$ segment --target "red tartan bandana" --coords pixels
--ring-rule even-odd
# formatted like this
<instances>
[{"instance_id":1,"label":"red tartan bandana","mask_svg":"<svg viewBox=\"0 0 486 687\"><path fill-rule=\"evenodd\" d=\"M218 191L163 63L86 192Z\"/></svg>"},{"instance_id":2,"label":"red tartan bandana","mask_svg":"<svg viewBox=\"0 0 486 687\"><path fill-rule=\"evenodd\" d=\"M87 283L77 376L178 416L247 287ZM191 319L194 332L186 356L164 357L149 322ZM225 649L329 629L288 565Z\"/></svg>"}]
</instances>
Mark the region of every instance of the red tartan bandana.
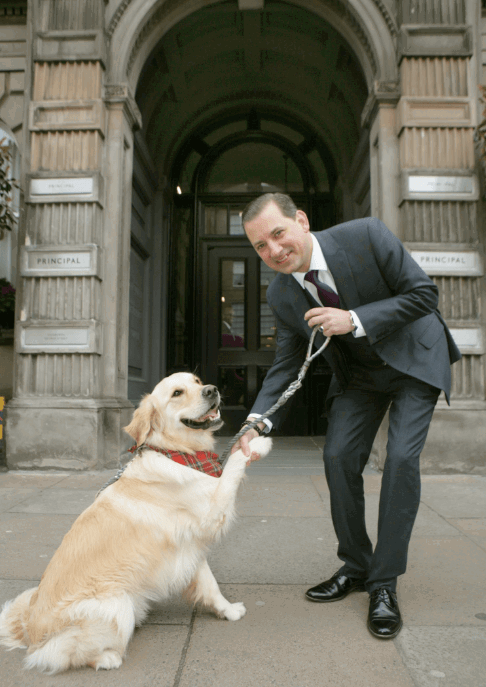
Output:
<instances>
[{"instance_id":1,"label":"red tartan bandana","mask_svg":"<svg viewBox=\"0 0 486 687\"><path fill-rule=\"evenodd\" d=\"M162 449L148 444L144 444L140 447L134 446L128 450L133 453L139 448L146 447L150 449L163 454L180 464L200 471L215 477L220 477L222 473L222 469L218 455L209 451L197 451L195 455L170 450Z\"/></svg>"}]
</instances>

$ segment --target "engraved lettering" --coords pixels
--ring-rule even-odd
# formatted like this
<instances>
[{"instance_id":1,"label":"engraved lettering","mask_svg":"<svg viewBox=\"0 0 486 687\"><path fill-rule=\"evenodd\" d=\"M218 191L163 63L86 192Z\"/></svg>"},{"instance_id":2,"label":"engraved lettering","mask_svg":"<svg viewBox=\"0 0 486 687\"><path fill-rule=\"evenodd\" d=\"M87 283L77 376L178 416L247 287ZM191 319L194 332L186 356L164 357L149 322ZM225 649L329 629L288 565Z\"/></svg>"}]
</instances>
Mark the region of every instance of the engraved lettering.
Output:
<instances>
[{"instance_id":1,"label":"engraved lettering","mask_svg":"<svg viewBox=\"0 0 486 687\"><path fill-rule=\"evenodd\" d=\"M460 252L446 251L416 251L412 250L411 255L427 274L445 275L476 276L481 276L483 272L482 260L477 252L469 251Z\"/></svg>"}]
</instances>

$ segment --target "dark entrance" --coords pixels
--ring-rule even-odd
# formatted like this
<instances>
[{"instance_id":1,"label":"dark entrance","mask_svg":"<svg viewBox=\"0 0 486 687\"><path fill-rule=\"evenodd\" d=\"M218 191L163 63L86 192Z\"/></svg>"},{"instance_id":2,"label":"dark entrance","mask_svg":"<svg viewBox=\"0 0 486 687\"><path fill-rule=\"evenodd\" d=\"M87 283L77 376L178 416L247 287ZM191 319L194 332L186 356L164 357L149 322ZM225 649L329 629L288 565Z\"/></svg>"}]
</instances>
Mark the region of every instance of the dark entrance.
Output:
<instances>
[{"instance_id":1,"label":"dark entrance","mask_svg":"<svg viewBox=\"0 0 486 687\"><path fill-rule=\"evenodd\" d=\"M233 434L248 414L274 357L276 336L275 321L266 301L266 289L276 274L260 260L246 238L241 222L242 210L251 199L267 191L288 192L309 217L314 231L326 228L336 221L332 190L334 168L325 166L325 150L314 137L301 135L280 123L277 131L263 132L261 120L252 112L243 122L243 129L224 136L210 147L201 144L201 139L193 137L180 162L178 192L175 201L172 251L172 311L170 315L169 358L171 369L197 370L205 382L217 384L224 398L225 433ZM290 403L282 434L325 434L324 401L330 379L329 369L316 363L304 386ZM309 156L320 161L312 166ZM185 193L184 182L191 182ZM197 148L200 159L194 161Z\"/></svg>"}]
</instances>

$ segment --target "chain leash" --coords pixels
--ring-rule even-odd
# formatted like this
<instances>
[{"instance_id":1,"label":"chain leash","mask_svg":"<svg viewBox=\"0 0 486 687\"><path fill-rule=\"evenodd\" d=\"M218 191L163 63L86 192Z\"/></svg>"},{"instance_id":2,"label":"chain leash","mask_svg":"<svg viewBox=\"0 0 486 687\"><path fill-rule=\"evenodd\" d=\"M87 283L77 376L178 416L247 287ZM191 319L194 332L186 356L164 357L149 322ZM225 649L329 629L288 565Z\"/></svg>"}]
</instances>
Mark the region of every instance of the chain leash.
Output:
<instances>
[{"instance_id":1,"label":"chain leash","mask_svg":"<svg viewBox=\"0 0 486 687\"><path fill-rule=\"evenodd\" d=\"M260 422L274 413L288 401L301 387L308 369L312 361L325 350L330 341L331 337L327 337L323 345L317 351L312 354L312 348L316 335L320 328L318 324L313 330L309 343L305 360L299 372L296 380L289 385L288 389L284 392L273 406L261 416L244 425L236 435L229 442L220 460L223 469L229 457L231 448L246 432L255 427Z\"/></svg>"}]
</instances>

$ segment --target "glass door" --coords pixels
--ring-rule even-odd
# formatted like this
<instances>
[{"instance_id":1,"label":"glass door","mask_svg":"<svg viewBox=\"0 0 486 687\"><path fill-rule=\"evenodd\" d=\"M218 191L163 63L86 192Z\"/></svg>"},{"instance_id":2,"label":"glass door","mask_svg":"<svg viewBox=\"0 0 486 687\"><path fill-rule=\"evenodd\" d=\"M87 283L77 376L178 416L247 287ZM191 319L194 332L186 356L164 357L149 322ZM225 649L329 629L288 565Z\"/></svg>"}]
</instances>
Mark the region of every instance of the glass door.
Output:
<instances>
[{"instance_id":1,"label":"glass door","mask_svg":"<svg viewBox=\"0 0 486 687\"><path fill-rule=\"evenodd\" d=\"M275 275L259 258L252 247L248 245L235 246L232 242L204 241L205 275L202 296L202 312L203 332L201 370L203 381L218 385L223 401L224 434L236 433L252 406L267 372L272 364L275 355L276 331L273 315L266 301L266 291ZM313 419L307 411L306 397L310 391L301 390L289 404L291 410L281 434L309 434Z\"/></svg>"}]
</instances>

